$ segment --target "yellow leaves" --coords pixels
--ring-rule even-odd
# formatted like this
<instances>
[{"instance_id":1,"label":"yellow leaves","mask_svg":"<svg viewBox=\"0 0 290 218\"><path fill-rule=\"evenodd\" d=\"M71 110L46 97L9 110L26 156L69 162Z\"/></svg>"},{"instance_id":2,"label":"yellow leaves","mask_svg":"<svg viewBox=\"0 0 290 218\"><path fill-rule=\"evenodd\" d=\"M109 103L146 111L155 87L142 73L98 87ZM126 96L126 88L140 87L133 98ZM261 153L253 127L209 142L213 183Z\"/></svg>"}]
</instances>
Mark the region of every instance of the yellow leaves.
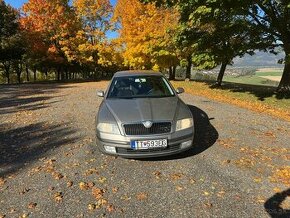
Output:
<instances>
[{"instance_id":1,"label":"yellow leaves","mask_svg":"<svg viewBox=\"0 0 290 218\"><path fill-rule=\"evenodd\" d=\"M171 174L170 177L172 180L178 180L182 178L183 174L181 173L174 173L176 174Z\"/></svg>"},{"instance_id":2,"label":"yellow leaves","mask_svg":"<svg viewBox=\"0 0 290 218\"><path fill-rule=\"evenodd\" d=\"M60 202L62 201L63 197L63 196L62 192L56 192L54 195L54 200L59 203Z\"/></svg>"},{"instance_id":3,"label":"yellow leaves","mask_svg":"<svg viewBox=\"0 0 290 218\"><path fill-rule=\"evenodd\" d=\"M104 177L101 177L97 180L101 183L104 183L108 180Z\"/></svg>"},{"instance_id":4,"label":"yellow leaves","mask_svg":"<svg viewBox=\"0 0 290 218\"><path fill-rule=\"evenodd\" d=\"M274 171L272 176L270 178L271 182L282 183L288 186L290 186L290 166L286 166L282 167Z\"/></svg>"},{"instance_id":5,"label":"yellow leaves","mask_svg":"<svg viewBox=\"0 0 290 218\"><path fill-rule=\"evenodd\" d=\"M114 14L115 20L119 20L122 27L119 31L121 40L125 45L125 50L123 54L124 58L124 63L125 65L135 69L146 69L154 67L157 71L160 65L155 60L153 49L163 43L165 38L168 39L168 43L164 44L165 47L172 42L172 37L168 37L168 31L176 28L178 18L177 13L172 13L172 9L157 8L153 3L143 4L136 0L119 0L117 3Z\"/></svg>"},{"instance_id":6,"label":"yellow leaves","mask_svg":"<svg viewBox=\"0 0 290 218\"><path fill-rule=\"evenodd\" d=\"M84 182L80 182L79 184L79 188L82 190L88 190L89 188L89 187L88 183Z\"/></svg>"},{"instance_id":7,"label":"yellow leaves","mask_svg":"<svg viewBox=\"0 0 290 218\"><path fill-rule=\"evenodd\" d=\"M217 142L222 146L225 148L230 148L234 147L234 145L235 139L231 138L228 138L224 139L218 139Z\"/></svg>"},{"instance_id":8,"label":"yellow leaves","mask_svg":"<svg viewBox=\"0 0 290 218\"><path fill-rule=\"evenodd\" d=\"M94 204L88 204L88 210L92 211L92 210L96 209L96 205Z\"/></svg>"},{"instance_id":9,"label":"yellow leaves","mask_svg":"<svg viewBox=\"0 0 290 218\"><path fill-rule=\"evenodd\" d=\"M104 190L99 188L93 187L92 190L92 194L97 200L102 198L104 193L106 192Z\"/></svg>"}]
</instances>

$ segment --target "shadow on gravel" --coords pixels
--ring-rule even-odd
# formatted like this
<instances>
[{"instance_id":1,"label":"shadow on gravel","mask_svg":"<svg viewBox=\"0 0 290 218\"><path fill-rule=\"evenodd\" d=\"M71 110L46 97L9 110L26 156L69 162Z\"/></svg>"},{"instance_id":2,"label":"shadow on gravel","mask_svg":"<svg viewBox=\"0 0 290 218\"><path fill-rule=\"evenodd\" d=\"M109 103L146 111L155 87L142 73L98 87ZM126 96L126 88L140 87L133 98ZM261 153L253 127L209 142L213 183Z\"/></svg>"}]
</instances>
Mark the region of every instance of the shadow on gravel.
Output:
<instances>
[{"instance_id":1,"label":"shadow on gravel","mask_svg":"<svg viewBox=\"0 0 290 218\"><path fill-rule=\"evenodd\" d=\"M201 153L209 148L215 143L219 136L219 135L217 131L214 126L211 125L210 120L214 118L209 118L207 114L204 111L197 107L192 105L188 105L189 108L193 116L194 120L194 127L195 131L194 135L193 148L185 152L175 155L163 157L153 158L143 159L145 160L158 161L169 160L180 159L200 154Z\"/></svg>"},{"instance_id":2,"label":"shadow on gravel","mask_svg":"<svg viewBox=\"0 0 290 218\"><path fill-rule=\"evenodd\" d=\"M21 85L0 85L0 114L9 114L17 112L20 110L26 110L31 111L40 109L45 108L49 105L57 101L47 103L48 100L57 97L54 93L58 93L58 89L69 88L73 86L63 86L63 84L23 84Z\"/></svg>"},{"instance_id":3,"label":"shadow on gravel","mask_svg":"<svg viewBox=\"0 0 290 218\"><path fill-rule=\"evenodd\" d=\"M287 196L289 199L290 195L290 188L280 193L277 193L267 200L264 205L266 212L273 218L289 218L290 216L290 209L283 209L281 206L282 202L286 200Z\"/></svg>"},{"instance_id":4,"label":"shadow on gravel","mask_svg":"<svg viewBox=\"0 0 290 218\"><path fill-rule=\"evenodd\" d=\"M76 130L69 128L65 123L61 125L54 125L46 124L41 122L39 123L33 124L22 127L10 129L8 126L0 125L0 177L3 177L9 174L13 173L31 163L46 155L50 151L55 149L59 147L67 145L79 139L73 135L76 131Z\"/></svg>"}]
</instances>

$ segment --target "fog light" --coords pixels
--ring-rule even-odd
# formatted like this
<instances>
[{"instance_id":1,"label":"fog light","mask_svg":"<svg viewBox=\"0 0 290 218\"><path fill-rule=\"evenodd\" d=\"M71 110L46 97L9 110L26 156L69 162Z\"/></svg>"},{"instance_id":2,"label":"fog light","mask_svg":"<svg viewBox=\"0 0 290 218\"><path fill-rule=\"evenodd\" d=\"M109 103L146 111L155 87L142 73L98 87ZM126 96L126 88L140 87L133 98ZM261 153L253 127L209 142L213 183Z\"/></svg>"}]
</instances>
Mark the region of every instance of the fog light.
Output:
<instances>
[{"instance_id":1,"label":"fog light","mask_svg":"<svg viewBox=\"0 0 290 218\"><path fill-rule=\"evenodd\" d=\"M111 146L104 146L105 151L110 153L114 153L115 155L116 151L116 148Z\"/></svg>"},{"instance_id":2,"label":"fog light","mask_svg":"<svg viewBox=\"0 0 290 218\"><path fill-rule=\"evenodd\" d=\"M190 147L192 144L192 140L191 140L181 143L181 149Z\"/></svg>"}]
</instances>

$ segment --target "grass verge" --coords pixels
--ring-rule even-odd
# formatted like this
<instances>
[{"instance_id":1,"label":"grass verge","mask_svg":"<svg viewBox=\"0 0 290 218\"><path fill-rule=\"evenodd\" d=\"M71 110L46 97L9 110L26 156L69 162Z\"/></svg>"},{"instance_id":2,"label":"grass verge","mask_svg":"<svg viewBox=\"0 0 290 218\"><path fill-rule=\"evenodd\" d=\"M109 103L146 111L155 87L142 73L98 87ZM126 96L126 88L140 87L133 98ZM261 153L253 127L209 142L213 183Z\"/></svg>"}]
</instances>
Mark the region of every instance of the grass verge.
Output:
<instances>
[{"instance_id":1,"label":"grass verge","mask_svg":"<svg viewBox=\"0 0 290 218\"><path fill-rule=\"evenodd\" d=\"M202 96L225 103L229 103L235 105L248 109L261 113L264 113L290 121L290 95L280 95L274 93L275 89L274 87L260 86L229 83L225 83L222 88L213 88L212 83L204 82L196 82L192 81L188 82L184 81L173 81L172 84L176 87L181 87L185 88L186 92L195 95Z\"/></svg>"}]
</instances>

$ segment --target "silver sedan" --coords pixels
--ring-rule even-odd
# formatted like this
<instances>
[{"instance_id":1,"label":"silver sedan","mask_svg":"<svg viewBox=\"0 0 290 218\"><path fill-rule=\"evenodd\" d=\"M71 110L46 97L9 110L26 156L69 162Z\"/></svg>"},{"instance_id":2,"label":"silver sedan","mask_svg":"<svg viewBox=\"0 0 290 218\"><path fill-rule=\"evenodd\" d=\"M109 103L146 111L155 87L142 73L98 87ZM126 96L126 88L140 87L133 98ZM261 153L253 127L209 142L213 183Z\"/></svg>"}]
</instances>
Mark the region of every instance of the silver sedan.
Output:
<instances>
[{"instance_id":1,"label":"silver sedan","mask_svg":"<svg viewBox=\"0 0 290 218\"><path fill-rule=\"evenodd\" d=\"M174 89L167 79L160 73L152 71L123 71L116 73L112 79L106 92L98 91L98 96L104 98L100 106L99 111L96 117L96 138L98 148L104 153L112 155L117 155L125 157L134 158L155 157L176 154L192 148L194 132L194 123L192 115L188 107L177 95L185 91L183 88Z\"/></svg>"}]
</instances>

